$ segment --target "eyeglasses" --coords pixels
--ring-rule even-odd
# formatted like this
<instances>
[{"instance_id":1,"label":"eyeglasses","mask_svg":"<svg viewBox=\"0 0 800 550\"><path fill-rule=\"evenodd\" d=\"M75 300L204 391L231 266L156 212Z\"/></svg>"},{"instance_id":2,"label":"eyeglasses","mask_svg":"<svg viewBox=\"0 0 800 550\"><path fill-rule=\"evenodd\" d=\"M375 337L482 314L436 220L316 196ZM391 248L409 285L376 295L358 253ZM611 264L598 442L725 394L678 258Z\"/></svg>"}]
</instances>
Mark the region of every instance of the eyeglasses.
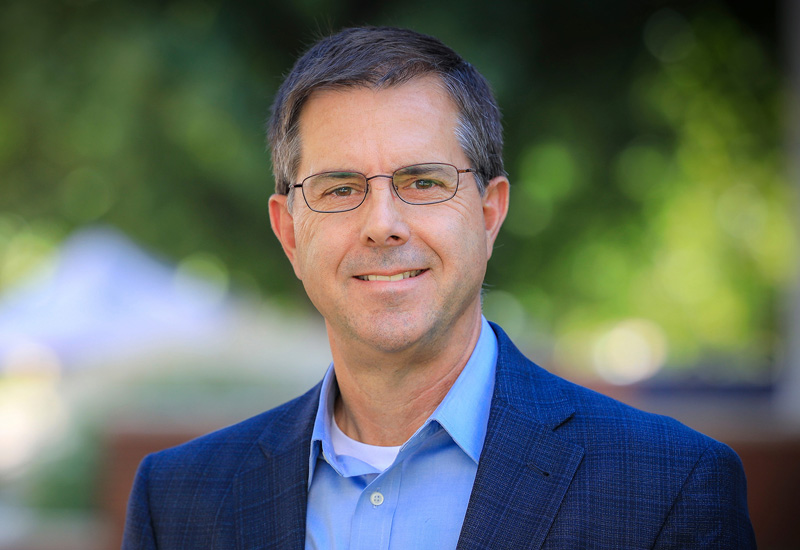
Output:
<instances>
[{"instance_id":1,"label":"eyeglasses","mask_svg":"<svg viewBox=\"0 0 800 550\"><path fill-rule=\"evenodd\" d=\"M474 169L459 169L448 163L426 163L408 166L398 169L390 175L377 175L369 177L357 172L332 171L316 174L303 179L301 183L291 185L290 188L301 188L304 199L310 209L320 213L338 213L355 209L363 203L370 188L369 181L376 178L390 178L395 193L403 202L414 205L423 205L441 203L454 197L458 189L459 175L465 173L475 173Z\"/></svg>"}]
</instances>

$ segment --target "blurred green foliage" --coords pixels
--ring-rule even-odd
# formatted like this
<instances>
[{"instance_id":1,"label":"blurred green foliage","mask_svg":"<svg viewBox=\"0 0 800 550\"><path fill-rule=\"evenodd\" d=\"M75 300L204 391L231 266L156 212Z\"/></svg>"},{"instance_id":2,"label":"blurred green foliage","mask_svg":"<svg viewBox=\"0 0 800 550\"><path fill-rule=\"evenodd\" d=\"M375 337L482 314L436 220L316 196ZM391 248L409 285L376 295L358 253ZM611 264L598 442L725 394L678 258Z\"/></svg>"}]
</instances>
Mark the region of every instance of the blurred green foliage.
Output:
<instances>
[{"instance_id":1,"label":"blurred green foliage","mask_svg":"<svg viewBox=\"0 0 800 550\"><path fill-rule=\"evenodd\" d=\"M98 506L100 487L103 480L99 479L98 473L103 465L101 453L102 447L101 432L94 426L85 425L70 433L71 438L67 444L51 449L46 458L40 459L33 467L26 479L25 503L30 506L44 513L57 513L64 510L90 510Z\"/></svg>"},{"instance_id":2,"label":"blurred green foliage","mask_svg":"<svg viewBox=\"0 0 800 550\"><path fill-rule=\"evenodd\" d=\"M16 282L73 230L91 222L113 224L147 247L175 261L210 266L232 286L256 289L278 303L308 305L269 227L266 204L272 185L269 157L264 148L263 125L275 89L297 55L320 34L356 23L404 25L439 36L477 66L493 83L506 119L508 170L513 184L513 206L489 268L487 308L524 340L540 333L556 344L555 364L589 367L599 338L626 319L644 319L664 337L669 365L678 368L716 357L732 370L757 379L769 373L771 357L779 347L778 308L782 292L791 279L797 252L791 220L794 196L785 176L781 121L783 86L773 19L776 3L627 1L538 3L497 0L490 5L467 1L369 3L352 0L305 0L291 3L186 1L18 0L0 6L0 291Z\"/></svg>"}]
</instances>

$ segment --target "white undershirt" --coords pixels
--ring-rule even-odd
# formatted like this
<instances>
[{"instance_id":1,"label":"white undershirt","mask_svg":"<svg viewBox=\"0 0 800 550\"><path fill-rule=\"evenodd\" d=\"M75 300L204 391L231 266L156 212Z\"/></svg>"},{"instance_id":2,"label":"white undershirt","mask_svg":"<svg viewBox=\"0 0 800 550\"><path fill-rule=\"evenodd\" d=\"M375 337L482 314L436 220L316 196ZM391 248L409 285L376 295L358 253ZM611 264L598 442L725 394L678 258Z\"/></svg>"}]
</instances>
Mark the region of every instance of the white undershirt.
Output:
<instances>
[{"instance_id":1,"label":"white undershirt","mask_svg":"<svg viewBox=\"0 0 800 550\"><path fill-rule=\"evenodd\" d=\"M388 468L395 460L400 450L401 446L378 446L370 445L360 442L349 437L339 428L334 418L331 418L331 422L330 431L333 450L336 455L344 455L353 457L374 467L382 472Z\"/></svg>"}]
</instances>

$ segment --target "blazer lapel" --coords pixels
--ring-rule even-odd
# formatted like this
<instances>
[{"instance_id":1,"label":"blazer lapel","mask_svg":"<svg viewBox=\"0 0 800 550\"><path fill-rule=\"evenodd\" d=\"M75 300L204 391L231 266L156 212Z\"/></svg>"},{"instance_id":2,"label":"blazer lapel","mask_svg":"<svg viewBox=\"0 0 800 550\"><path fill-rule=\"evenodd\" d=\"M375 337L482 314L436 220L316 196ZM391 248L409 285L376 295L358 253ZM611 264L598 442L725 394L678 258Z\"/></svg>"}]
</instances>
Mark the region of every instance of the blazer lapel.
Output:
<instances>
[{"instance_id":1,"label":"blazer lapel","mask_svg":"<svg viewBox=\"0 0 800 550\"><path fill-rule=\"evenodd\" d=\"M570 419L574 411L557 386L554 377L529 361L518 351L499 327L493 325L499 344L495 386L486 438L458 545L459 550L494 548L537 549L541 547L584 454L583 449L565 441L556 434L557 428ZM304 396L286 405L282 414L275 416L246 457L234 483L232 491L238 550L285 549L301 550L304 546L310 442L320 391L319 385Z\"/></svg>"},{"instance_id":2,"label":"blazer lapel","mask_svg":"<svg viewBox=\"0 0 800 550\"><path fill-rule=\"evenodd\" d=\"M563 396L550 375L526 359L499 328L494 325L499 344L495 388L486 437L458 546L459 550L494 548L537 549L541 547L584 454L584 449L560 438L554 431L574 414L574 410Z\"/></svg>"},{"instance_id":3,"label":"blazer lapel","mask_svg":"<svg viewBox=\"0 0 800 550\"><path fill-rule=\"evenodd\" d=\"M305 532L310 442L320 389L319 385L308 393L294 402L266 428L257 445L253 447L235 481L233 502L236 516L237 548L241 550L289 549L302 550L304 546Z\"/></svg>"}]
</instances>

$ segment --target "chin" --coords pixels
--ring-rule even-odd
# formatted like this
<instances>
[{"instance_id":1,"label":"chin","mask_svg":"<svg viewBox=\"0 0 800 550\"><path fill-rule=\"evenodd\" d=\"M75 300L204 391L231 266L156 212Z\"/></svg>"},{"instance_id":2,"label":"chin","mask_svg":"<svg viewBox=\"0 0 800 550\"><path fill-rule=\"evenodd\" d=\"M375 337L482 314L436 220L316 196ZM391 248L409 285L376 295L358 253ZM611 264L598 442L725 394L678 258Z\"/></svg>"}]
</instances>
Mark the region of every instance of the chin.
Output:
<instances>
[{"instance_id":1,"label":"chin","mask_svg":"<svg viewBox=\"0 0 800 550\"><path fill-rule=\"evenodd\" d=\"M424 345L428 339L424 331L420 330L411 331L405 330L382 330L389 327L370 327L370 330L361 333L361 341L367 343L377 351L385 353L399 353L407 351L419 345Z\"/></svg>"},{"instance_id":2,"label":"chin","mask_svg":"<svg viewBox=\"0 0 800 550\"><path fill-rule=\"evenodd\" d=\"M406 352L415 348L426 349L434 343L438 338L435 328L437 324L434 320L425 316L421 318L406 315L388 314L364 320L358 325L351 326L353 336L357 340L367 344L376 351L389 354Z\"/></svg>"}]
</instances>

